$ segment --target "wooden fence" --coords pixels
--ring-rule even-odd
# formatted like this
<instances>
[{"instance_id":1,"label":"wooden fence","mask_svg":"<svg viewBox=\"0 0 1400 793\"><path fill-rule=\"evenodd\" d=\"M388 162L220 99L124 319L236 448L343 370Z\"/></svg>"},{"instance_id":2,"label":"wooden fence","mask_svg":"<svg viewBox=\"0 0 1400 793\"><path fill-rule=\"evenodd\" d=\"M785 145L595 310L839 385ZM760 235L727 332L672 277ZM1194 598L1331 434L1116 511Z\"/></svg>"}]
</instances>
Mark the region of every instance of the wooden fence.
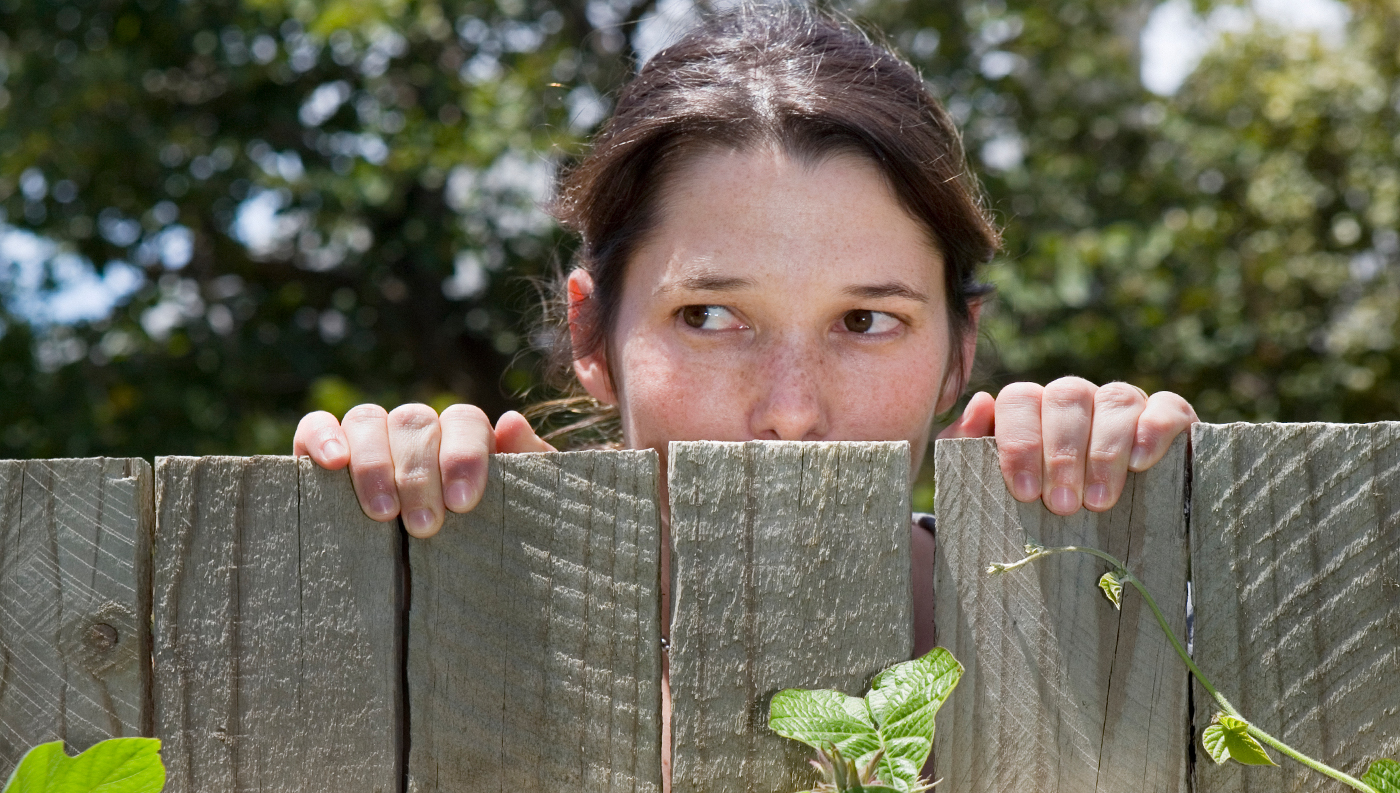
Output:
<instances>
[{"instance_id":1,"label":"wooden fence","mask_svg":"<svg viewBox=\"0 0 1400 793\"><path fill-rule=\"evenodd\" d=\"M75 751L109 735L160 736L172 793L284 790L660 791L661 787L661 586L673 593L669 652L675 793L788 793L812 782L804 748L766 732L766 699L782 687L833 687L860 694L877 671L911 654L908 450L903 444L679 443L669 449L671 580L661 581L658 458L649 451L496 456L482 506L423 541L362 516L347 475L288 458L161 458L157 460L0 461L0 774L35 742L64 737ZM1066 554L996 578L983 573L988 562L1019 559L1024 541L1094 544L1119 556L1153 589L1179 636L1186 637L1188 578L1195 594L1194 658L1247 715L1283 739L1357 774L1371 758L1400 755L1400 425L1200 425L1157 468L1133 477L1115 510L1061 519L1006 494L991 440L939 441L936 450L940 516L934 590L939 639L968 669L939 717L933 760L941 791L1335 790L1297 769L1215 767L1191 746L1212 712L1138 597L1128 594L1118 613L1098 593L1099 564Z\"/></svg>"}]
</instances>

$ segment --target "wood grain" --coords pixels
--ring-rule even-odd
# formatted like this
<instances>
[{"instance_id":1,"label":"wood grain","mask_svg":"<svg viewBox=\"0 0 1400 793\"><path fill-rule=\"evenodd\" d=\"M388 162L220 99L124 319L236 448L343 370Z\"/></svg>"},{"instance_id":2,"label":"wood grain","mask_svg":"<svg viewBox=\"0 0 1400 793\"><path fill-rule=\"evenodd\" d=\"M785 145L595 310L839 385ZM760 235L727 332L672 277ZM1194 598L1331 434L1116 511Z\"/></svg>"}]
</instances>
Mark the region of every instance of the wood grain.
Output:
<instances>
[{"instance_id":1,"label":"wood grain","mask_svg":"<svg viewBox=\"0 0 1400 793\"><path fill-rule=\"evenodd\" d=\"M1100 515L1084 511L1063 519L1039 504L1018 504L1005 488L993 439L936 441L935 456L938 514L935 613L940 645L947 647L967 668L961 682L938 715L934 760L939 792L1062 793L1187 790L1188 672L1137 593L1125 591L1121 613L1108 604L1096 585L1107 566L1090 556L1063 553L995 577L984 572L990 563L1020 560L1028 539L1050 546L1091 545L1119 557L1146 584L1179 637L1184 639L1187 557L1184 514L1185 438L1178 439L1162 462L1144 474L1130 475L1123 495L1114 509Z\"/></svg>"},{"instance_id":2,"label":"wood grain","mask_svg":"<svg viewBox=\"0 0 1400 793\"><path fill-rule=\"evenodd\" d=\"M1196 607L1195 658L1212 683L1252 722L1299 750L1359 777L1374 758L1400 758L1400 422L1363 425L1300 424L1196 426L1193 432L1192 562ZM1281 769L1197 764L1196 791L1332 791L1340 785L1284 758ZM1196 735L1215 714L1214 704L1198 686L1195 696Z\"/></svg>"},{"instance_id":3,"label":"wood grain","mask_svg":"<svg viewBox=\"0 0 1400 793\"><path fill-rule=\"evenodd\" d=\"M34 744L63 738L73 753L106 738L149 734L151 726L150 698L149 561L152 524L151 466L140 459L95 458L78 460L0 461L0 778L7 777L15 762Z\"/></svg>"},{"instance_id":4,"label":"wood grain","mask_svg":"<svg viewBox=\"0 0 1400 793\"><path fill-rule=\"evenodd\" d=\"M816 443L759 442L743 443L672 443L669 453L674 595L670 681L673 698L673 792L678 793L766 793L804 789L816 781L806 747L770 733L765 723L771 695L785 688L835 688L856 696L864 693L875 673L912 655L908 493L909 453L907 443Z\"/></svg>"},{"instance_id":5,"label":"wood grain","mask_svg":"<svg viewBox=\"0 0 1400 793\"><path fill-rule=\"evenodd\" d=\"M321 790L396 791L402 783L402 549L400 532L391 524L377 524L362 515L346 471L331 472L289 457L166 457L157 460L158 507L155 552L154 654L156 735L162 739L170 793Z\"/></svg>"},{"instance_id":6,"label":"wood grain","mask_svg":"<svg viewBox=\"0 0 1400 793\"><path fill-rule=\"evenodd\" d=\"M604 791L655 793L661 790L658 460L654 451L494 455L481 505L468 515L450 515L439 535L410 543L412 586L408 676L412 719L408 787L409 791Z\"/></svg>"}]
</instances>

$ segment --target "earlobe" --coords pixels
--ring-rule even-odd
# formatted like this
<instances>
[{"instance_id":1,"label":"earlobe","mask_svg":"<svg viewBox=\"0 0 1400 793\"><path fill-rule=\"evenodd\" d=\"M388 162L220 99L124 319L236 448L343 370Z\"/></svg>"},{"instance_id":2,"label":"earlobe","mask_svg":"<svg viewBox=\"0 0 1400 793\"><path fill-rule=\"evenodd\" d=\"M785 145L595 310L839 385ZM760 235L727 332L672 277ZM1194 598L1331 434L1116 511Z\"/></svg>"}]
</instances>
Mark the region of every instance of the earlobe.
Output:
<instances>
[{"instance_id":1,"label":"earlobe","mask_svg":"<svg viewBox=\"0 0 1400 793\"><path fill-rule=\"evenodd\" d=\"M567 282L568 320L571 346L576 352L588 348L592 329L591 324L599 320L592 309L594 286L590 273L582 269L575 269L569 274ZM607 364L605 344L598 344L596 349L585 355L575 358L572 365L577 378L589 395L603 404L613 405L617 402Z\"/></svg>"}]
</instances>

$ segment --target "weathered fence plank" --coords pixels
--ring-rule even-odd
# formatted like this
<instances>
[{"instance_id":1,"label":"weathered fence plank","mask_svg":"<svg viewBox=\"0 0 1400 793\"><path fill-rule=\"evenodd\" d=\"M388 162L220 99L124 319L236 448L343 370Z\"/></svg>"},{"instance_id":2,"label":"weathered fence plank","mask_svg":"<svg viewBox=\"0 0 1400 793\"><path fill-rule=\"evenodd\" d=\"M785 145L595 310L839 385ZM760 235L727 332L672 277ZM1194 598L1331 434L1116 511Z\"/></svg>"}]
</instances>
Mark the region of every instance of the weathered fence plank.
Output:
<instances>
[{"instance_id":1,"label":"weathered fence plank","mask_svg":"<svg viewBox=\"0 0 1400 793\"><path fill-rule=\"evenodd\" d=\"M1295 424L1253 425L1199 425L1193 430L1192 563L1196 612L1194 658L1215 686L1252 722L1297 749L1359 776L1373 758L1400 757L1400 422L1363 425ZM1283 758L1282 769L1197 763L1196 791L1331 791L1339 784ZM1213 701L1197 686L1195 716L1197 736L1217 712Z\"/></svg>"},{"instance_id":2,"label":"weathered fence plank","mask_svg":"<svg viewBox=\"0 0 1400 793\"><path fill-rule=\"evenodd\" d=\"M409 791L604 791L654 793L661 791L658 459L653 451L502 455L492 457L487 488L479 507L468 515L451 515L438 536L410 542L412 594L409 655L411 729Z\"/></svg>"},{"instance_id":3,"label":"weathered fence plank","mask_svg":"<svg viewBox=\"0 0 1400 793\"><path fill-rule=\"evenodd\" d=\"M27 749L40 742L64 738L71 752L81 750L102 739L150 732L150 609L151 468L140 459L97 459L0 461L0 778L4 778Z\"/></svg>"},{"instance_id":4,"label":"weathered fence plank","mask_svg":"<svg viewBox=\"0 0 1400 793\"><path fill-rule=\"evenodd\" d=\"M1005 488L993 439L937 441L935 457L939 509L934 611L940 640L967 668L959 686L938 715L934 759L942 793L999 792L1186 791L1187 761L1187 671L1140 597L1127 590L1120 613L1106 601L1096 584L1107 566L1083 554L1060 554L995 577L985 573L989 564L1023 558L1023 545L1032 539L1047 546L1089 545L1116 555L1145 583L1184 642L1187 559L1184 513L1185 438L1179 439L1162 462L1145 474L1130 475L1120 502L1107 513L1057 517L1038 503L1018 504Z\"/></svg>"},{"instance_id":5,"label":"weathered fence plank","mask_svg":"<svg viewBox=\"0 0 1400 793\"><path fill-rule=\"evenodd\" d=\"M348 473L323 471L309 461L282 457L224 458L159 458L156 464L158 505L154 581L155 736L162 738L170 793L326 790L395 791L402 781L402 543L396 527L366 519L355 500Z\"/></svg>"},{"instance_id":6,"label":"weathered fence plank","mask_svg":"<svg viewBox=\"0 0 1400 793\"><path fill-rule=\"evenodd\" d=\"M817 779L806 763L811 751L766 731L767 705L773 693L788 687L837 689L862 695L875 673L912 655L908 500L909 448L904 443L696 443L671 444L669 478L674 591L670 667L673 702L673 792L678 793L769 793L808 788Z\"/></svg>"},{"instance_id":7,"label":"weathered fence plank","mask_svg":"<svg viewBox=\"0 0 1400 793\"><path fill-rule=\"evenodd\" d=\"M287 458L161 458L155 476L142 460L0 461L0 774L34 743L64 737L75 751L111 735L161 736L172 793L248 790L571 790L657 793L661 786L658 462L652 452L498 455L481 509L453 517L436 539L406 543L400 530L364 518L346 475ZM1183 441L1153 471L1133 477L1114 511L1060 518L1006 494L991 439L938 443L939 518L935 597L939 638L968 668L939 717L934 767L945 791L1185 790L1190 759L1186 672L1135 592L1116 613L1095 586L1103 564L1064 554L999 577L985 575L986 564L1020 558L1024 541L1094 545L1124 558L1153 591L1179 636L1184 634L1185 544ZM911 653L906 447L901 444L677 443L670 449L675 611L671 630L675 793L774 793L811 784L804 748L766 732L767 700L782 687L832 687L859 694L876 672ZM1375 757L1400 755L1400 423L1368 425L1203 425L1196 427L1190 556L1196 596L1195 658L1223 692L1260 727L1357 775ZM1285 760L1283 770L1212 765L1196 745L1196 791L1329 791L1334 784ZM1202 690L1195 691L1195 740L1215 712ZM410 556L414 609L406 611Z\"/></svg>"}]
</instances>

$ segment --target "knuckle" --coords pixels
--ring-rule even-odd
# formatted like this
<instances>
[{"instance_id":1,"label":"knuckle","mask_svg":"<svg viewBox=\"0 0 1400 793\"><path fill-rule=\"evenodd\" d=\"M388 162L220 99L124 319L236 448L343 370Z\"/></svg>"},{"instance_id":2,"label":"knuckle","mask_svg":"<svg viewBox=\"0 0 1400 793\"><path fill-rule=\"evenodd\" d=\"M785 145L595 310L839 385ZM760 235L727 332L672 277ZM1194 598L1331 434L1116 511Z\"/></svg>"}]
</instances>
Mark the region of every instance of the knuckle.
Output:
<instances>
[{"instance_id":1,"label":"knuckle","mask_svg":"<svg viewBox=\"0 0 1400 793\"><path fill-rule=\"evenodd\" d=\"M1040 450L1040 445L1027 439L1021 439L1015 438L1005 439L997 438L997 448L1002 458L1020 461L1026 458L1037 456Z\"/></svg>"},{"instance_id":2,"label":"knuckle","mask_svg":"<svg viewBox=\"0 0 1400 793\"><path fill-rule=\"evenodd\" d=\"M383 407L376 404L362 404L351 408L344 416L344 423L348 424L352 423L357 424L376 422L381 422L386 418L387 414Z\"/></svg>"},{"instance_id":3,"label":"knuckle","mask_svg":"<svg viewBox=\"0 0 1400 793\"><path fill-rule=\"evenodd\" d=\"M1123 409L1138 408L1146 404L1146 400L1138 389L1126 383L1115 382L1104 385L1098 388L1094 395L1096 408L1107 409Z\"/></svg>"},{"instance_id":4,"label":"knuckle","mask_svg":"<svg viewBox=\"0 0 1400 793\"><path fill-rule=\"evenodd\" d=\"M454 462L461 461L472 463L484 460L489 454L489 438L485 433L459 434L445 432L439 448L439 457L445 462L450 461Z\"/></svg>"},{"instance_id":5,"label":"knuckle","mask_svg":"<svg viewBox=\"0 0 1400 793\"><path fill-rule=\"evenodd\" d=\"M1150 405L1155 409L1162 409L1174 412L1182 416L1196 417L1194 409L1185 398L1173 392L1155 392L1148 400Z\"/></svg>"},{"instance_id":6,"label":"knuckle","mask_svg":"<svg viewBox=\"0 0 1400 793\"><path fill-rule=\"evenodd\" d=\"M459 403L448 406L441 412L441 420L463 421L489 425L489 419L481 408L471 404Z\"/></svg>"},{"instance_id":7,"label":"knuckle","mask_svg":"<svg viewBox=\"0 0 1400 793\"><path fill-rule=\"evenodd\" d=\"M309 436L319 442L323 442L339 438L342 432L342 429L338 422L333 424L324 424L317 427L309 433Z\"/></svg>"},{"instance_id":8,"label":"knuckle","mask_svg":"<svg viewBox=\"0 0 1400 793\"><path fill-rule=\"evenodd\" d=\"M1047 450L1044 458L1047 468L1055 470L1081 467L1084 459L1079 453L1061 450Z\"/></svg>"},{"instance_id":9,"label":"knuckle","mask_svg":"<svg viewBox=\"0 0 1400 793\"><path fill-rule=\"evenodd\" d=\"M1145 414L1139 417L1137 425L1137 436L1141 438L1148 437L1154 437L1170 433L1175 429L1176 422L1170 417L1166 417L1159 414Z\"/></svg>"},{"instance_id":10,"label":"knuckle","mask_svg":"<svg viewBox=\"0 0 1400 793\"><path fill-rule=\"evenodd\" d=\"M353 456L351 466L352 474L356 479L364 482L385 483L392 481L394 474L392 463L386 458L377 454L362 454Z\"/></svg>"},{"instance_id":11,"label":"knuckle","mask_svg":"<svg viewBox=\"0 0 1400 793\"><path fill-rule=\"evenodd\" d=\"M1087 457L1090 466L1097 468L1108 468L1113 467L1120 463L1126 464L1126 458L1123 454L1123 447L1104 447L1089 450Z\"/></svg>"},{"instance_id":12,"label":"knuckle","mask_svg":"<svg viewBox=\"0 0 1400 793\"><path fill-rule=\"evenodd\" d=\"M388 413L388 420L391 426L397 429L403 429L416 431L425 429L437 423L439 415L429 406L420 402L398 406Z\"/></svg>"},{"instance_id":13,"label":"knuckle","mask_svg":"<svg viewBox=\"0 0 1400 793\"><path fill-rule=\"evenodd\" d=\"M1075 377L1067 377L1058 379L1045 387L1044 400L1049 407L1067 407L1091 404L1098 389L1091 382Z\"/></svg>"},{"instance_id":14,"label":"knuckle","mask_svg":"<svg viewBox=\"0 0 1400 793\"><path fill-rule=\"evenodd\" d=\"M425 488L435 483L436 477L433 472L427 465L413 464L395 470L394 478L396 485L401 491L414 492L420 492Z\"/></svg>"},{"instance_id":15,"label":"knuckle","mask_svg":"<svg viewBox=\"0 0 1400 793\"><path fill-rule=\"evenodd\" d=\"M996 402L999 407L1010 405L1022 405L1031 404L1038 405L1044 391L1044 387L1034 383L1023 382L1010 384L1002 388L996 398Z\"/></svg>"}]
</instances>

